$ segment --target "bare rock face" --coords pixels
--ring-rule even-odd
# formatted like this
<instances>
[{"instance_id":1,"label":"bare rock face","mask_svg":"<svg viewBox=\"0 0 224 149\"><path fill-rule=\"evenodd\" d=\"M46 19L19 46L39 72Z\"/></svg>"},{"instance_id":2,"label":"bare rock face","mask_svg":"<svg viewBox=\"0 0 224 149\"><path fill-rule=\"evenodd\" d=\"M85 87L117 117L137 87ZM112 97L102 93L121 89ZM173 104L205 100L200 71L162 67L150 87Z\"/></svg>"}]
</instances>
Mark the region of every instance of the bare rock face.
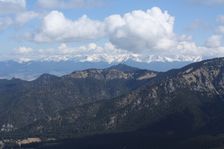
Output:
<instances>
[{"instance_id":1,"label":"bare rock face","mask_svg":"<svg viewBox=\"0 0 224 149\"><path fill-rule=\"evenodd\" d=\"M65 76L68 77L70 77L76 79L85 79L89 78L89 79L106 80L126 79L127 79L146 80L154 77L159 73L151 71L137 69L137 68L132 67L122 64L118 64L120 65L113 66L109 68L105 69L90 69L82 71L78 71L74 72L69 75Z\"/></svg>"},{"instance_id":2,"label":"bare rock face","mask_svg":"<svg viewBox=\"0 0 224 149\"><path fill-rule=\"evenodd\" d=\"M83 71L75 72L69 75L71 78L78 79L84 79L89 78L100 79L98 80L104 79L104 77L102 73L103 70L91 69Z\"/></svg>"},{"instance_id":3,"label":"bare rock face","mask_svg":"<svg viewBox=\"0 0 224 149\"><path fill-rule=\"evenodd\" d=\"M217 59L213 60L210 60L199 63L200 66L195 66L191 65L184 68L184 72L182 72L178 74L178 78L181 79L182 82L184 86L188 86L192 90L211 93L221 95L223 95L224 87L223 81L224 79L224 60L222 59Z\"/></svg>"},{"instance_id":4,"label":"bare rock face","mask_svg":"<svg viewBox=\"0 0 224 149\"><path fill-rule=\"evenodd\" d=\"M108 71L93 69L91 69L89 70L77 72L72 73L70 76L70 77L78 79L83 78L81 79L91 78L101 80L106 80L123 79L133 79L134 77L133 78L134 73L130 73L121 71L114 69L112 69Z\"/></svg>"}]
</instances>

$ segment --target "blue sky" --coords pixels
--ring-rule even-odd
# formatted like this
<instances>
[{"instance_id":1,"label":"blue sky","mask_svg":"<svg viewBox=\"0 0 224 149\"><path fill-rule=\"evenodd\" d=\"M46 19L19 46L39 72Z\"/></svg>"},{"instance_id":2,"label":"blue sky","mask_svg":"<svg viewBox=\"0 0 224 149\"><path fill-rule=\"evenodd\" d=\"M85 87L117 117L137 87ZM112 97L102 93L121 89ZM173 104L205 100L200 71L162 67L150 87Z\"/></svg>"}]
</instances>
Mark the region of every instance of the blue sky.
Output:
<instances>
[{"instance_id":1,"label":"blue sky","mask_svg":"<svg viewBox=\"0 0 224 149\"><path fill-rule=\"evenodd\" d=\"M111 62L131 58L140 61L150 61L150 57L156 57L155 59L163 58L171 60L192 60L192 61L219 56L224 56L224 47L223 43L224 29L224 0L184 0L180 1L176 0L115 0L47 0L0 0L0 60L24 60L57 59L61 60L68 59L78 59L92 61L98 61L103 60Z\"/></svg>"}]
</instances>

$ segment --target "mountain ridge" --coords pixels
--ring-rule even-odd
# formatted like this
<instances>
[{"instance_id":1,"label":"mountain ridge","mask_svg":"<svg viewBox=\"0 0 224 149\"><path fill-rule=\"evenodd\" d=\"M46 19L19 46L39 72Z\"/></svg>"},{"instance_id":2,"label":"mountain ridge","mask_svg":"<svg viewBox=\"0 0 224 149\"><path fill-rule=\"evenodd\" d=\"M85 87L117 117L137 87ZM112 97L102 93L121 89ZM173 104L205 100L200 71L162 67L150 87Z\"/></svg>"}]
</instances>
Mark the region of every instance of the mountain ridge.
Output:
<instances>
[{"instance_id":1,"label":"mountain ridge","mask_svg":"<svg viewBox=\"0 0 224 149\"><path fill-rule=\"evenodd\" d=\"M91 68L104 69L114 65L119 64L119 63L94 62L86 62L66 61L62 61L58 62L52 61L32 61L24 63L20 63L11 61L8 62L4 61L5 62L0 62L0 78L5 79L18 78L31 81L39 77L41 74L46 73L52 74L58 76L62 76L70 73L74 71L79 71L89 69ZM126 61L125 64L142 69L152 70L161 72L166 71L173 68L179 68L186 65L190 63L190 61L188 62L155 62L147 63L131 61Z\"/></svg>"},{"instance_id":2,"label":"mountain ridge","mask_svg":"<svg viewBox=\"0 0 224 149\"><path fill-rule=\"evenodd\" d=\"M95 83L92 87L95 88L101 86L100 81L107 82L110 88L114 85L116 86L115 90L119 91L123 90L122 81L129 89L113 96L98 96L99 90L89 93L85 85L84 94L74 100L64 100L63 96L59 96L55 91L50 93L56 94L55 99L49 100L48 103L55 103L53 101L69 103L69 106L55 110L56 106L52 106L47 110L54 111L53 113L35 120L35 121L21 125L22 127L9 131L17 136L26 137L39 136L45 138L54 138L58 139L73 138L84 138L90 136L110 134L114 134L115 137L121 133L131 133L133 138L137 134L144 140L155 137L161 138L161 136L179 138L194 137L198 135L209 134L207 135L224 133L223 125L224 105L224 58L217 58L194 63L179 69L174 69L166 72L158 73L154 77L142 80L141 79L138 86L132 86L137 84L139 73L144 76L145 70L135 70L134 80L132 77L129 79L118 76L118 79L109 79L105 77L99 78L94 76L85 78L73 78L69 76L56 78L56 80L65 79L69 79L64 84L70 84L72 80L82 80L89 81L93 79ZM90 100L81 104L70 104L75 101L82 97L86 98L91 96L95 96L97 100ZM44 88L40 91L47 95L49 88L49 81L46 85L42 82L36 87ZM114 68L101 70L97 73L105 76L104 72L114 71ZM57 88L57 81L52 81L52 88ZM121 71L117 70L115 72L132 74L133 72ZM79 89L81 84L86 83L88 87L91 82L80 82ZM63 87L59 87L60 90L65 89L69 91L71 89ZM7 138L7 131L3 133ZM70 96L74 98L77 93ZM120 89L118 83L122 83ZM46 101L47 97L45 100L40 100L40 102ZM106 101L104 97L108 97ZM111 76L117 76L113 74ZM44 85L43 87L39 86Z\"/></svg>"},{"instance_id":3,"label":"mountain ridge","mask_svg":"<svg viewBox=\"0 0 224 149\"><path fill-rule=\"evenodd\" d=\"M137 70L132 72L128 72L120 71L113 69L99 69L96 75L92 75L92 72L90 71L90 77L75 77L70 74L66 76L58 77L53 75L47 74L42 75L34 81L24 81L19 79L13 80L0 80L0 93L3 97L0 97L0 107L4 113L0 114L0 118L3 120L0 123L0 128L8 124L13 125L13 129L17 129L24 126L36 121L37 120L43 118L51 117L55 112L62 110L70 106L75 105L81 105L86 103L93 102L99 100L108 100L115 97L120 96L146 83L150 78L137 79L136 73L139 76L143 76L148 73L156 75L157 73L149 71L140 72ZM75 72L76 73L84 73L90 70L86 70ZM104 77L104 70L107 77Z\"/></svg>"},{"instance_id":4,"label":"mountain ridge","mask_svg":"<svg viewBox=\"0 0 224 149\"><path fill-rule=\"evenodd\" d=\"M156 111L153 112L164 115L161 118L172 113L173 110L167 105L170 101L172 106L173 103L180 105L179 101L174 100L171 98L173 95L176 100L180 95L183 99L182 94L189 93L190 97L183 97L191 101L190 103L186 103L185 99L180 101L184 103L186 107L190 106L189 109L192 106L196 108L198 104L192 104L195 102L205 102L198 99L203 98L215 98L218 102L222 97L223 95L219 97L217 96L218 94L209 86L201 86L200 82L197 84L192 84L188 82L190 78L185 78L185 75L181 76L175 76L179 73L176 73L172 79L171 78L162 80L159 89L157 89L157 82L150 85L145 85L148 87L142 87L128 94L123 97L118 97L118 99L108 101L104 101L101 103L97 102L95 105L91 103L84 108L86 115L84 114L79 115L78 118L84 119L90 119L94 118L94 121L88 122L83 121L82 124L83 125L91 130L91 127L93 130L113 128L118 129L118 127L121 127L121 130L125 130L125 127L121 125L127 125L127 126L133 128L140 127L130 122L131 121L135 121L140 118L144 118L142 116L138 117L133 117L133 114L128 113L124 115L125 111L128 110L136 110L140 112L142 108L142 110L147 113L147 112L152 113L153 111L150 112L150 107ZM61 117L67 126L66 121L69 121L74 125L73 121L78 119L74 117L67 117L67 120L66 117ZM90 117L96 113L104 113L106 117L98 118ZM48 130L49 132L49 128L54 125L60 126L56 124L56 120L51 121L53 122L49 121ZM160 116L157 116L155 119L151 117L151 123L154 123L160 119ZM71 109L72 113L77 116L78 111L76 106L76 112ZM166 111L165 113L160 110L155 107L159 106ZM219 92L221 95L224 88L221 84L221 90ZM110 106L109 110L116 109L109 112L105 107ZM99 126L96 128L89 126L89 124ZM115 114L120 108L121 112L120 114ZM78 129L79 123L76 123L77 128L75 127L73 128ZM224 61L221 61L222 67L224 66ZM93 108L95 112L91 109L88 114L88 108L92 109ZM186 86L182 88L179 83ZM121 122L115 123L119 118ZM214 65L214 70L219 67ZM99 112L101 108L106 109L100 112ZM203 64L210 61L204 61ZM191 98L196 99L193 102ZM126 124L126 121L129 121L128 125ZM176 79L181 81L175 82ZM106 122L102 119L107 119ZM204 92L208 94L203 95ZM218 60L224 60L223 58ZM80 107L80 111L83 107ZM127 110L121 110L122 108ZM182 109L176 109L179 111ZM195 65L200 64L199 62ZM201 125L200 124L194 124L196 125ZM104 125L99 125L101 123ZM73 127L68 127L70 129ZM173 91L177 90L177 92ZM101 128L97 128L100 126ZM88 118L89 113L90 115ZM168 95L168 97L165 96ZM199 127L195 126L193 127Z\"/></svg>"}]
</instances>

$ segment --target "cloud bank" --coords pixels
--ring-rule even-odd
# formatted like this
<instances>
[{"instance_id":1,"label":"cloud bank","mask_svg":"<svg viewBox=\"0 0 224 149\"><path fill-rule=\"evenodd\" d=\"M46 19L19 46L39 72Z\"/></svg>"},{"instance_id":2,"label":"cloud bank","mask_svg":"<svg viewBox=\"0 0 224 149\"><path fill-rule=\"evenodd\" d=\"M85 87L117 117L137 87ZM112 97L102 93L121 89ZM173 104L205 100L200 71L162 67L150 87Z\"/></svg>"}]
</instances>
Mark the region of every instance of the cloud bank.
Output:
<instances>
[{"instance_id":1,"label":"cloud bank","mask_svg":"<svg viewBox=\"0 0 224 149\"><path fill-rule=\"evenodd\" d=\"M121 62L125 61L130 60L138 62L144 62L148 63L157 61L162 62L185 61L197 61L201 60L201 56L175 55L170 56L154 55L149 55L137 53L135 53L121 49L116 48L113 44L109 43L105 43L105 44L100 46L95 43L91 43L83 46L77 47L71 47L64 43L62 43L56 48L34 49L33 49L29 47L20 47L16 49L13 53L15 56L15 60L21 62L34 60L39 61L39 60L44 61L60 61L73 60L81 62L86 62L84 61L93 62L106 62L111 63L116 62Z\"/></svg>"},{"instance_id":2,"label":"cloud bank","mask_svg":"<svg viewBox=\"0 0 224 149\"><path fill-rule=\"evenodd\" d=\"M154 7L145 11L140 10L136 10L122 15L111 15L107 17L102 21L98 20L94 20L85 15L76 20L71 20L65 17L62 12L56 11L52 11L43 18L41 27L34 33L30 37L32 41L39 42L71 42L95 40L102 38L105 38L118 49L120 49L137 53L164 55L172 55L178 53L183 54L194 55L198 55L202 54L198 50L196 44L192 41L190 37L185 35L176 35L173 28L174 28L175 18L166 11L162 11L159 7Z\"/></svg>"}]
</instances>

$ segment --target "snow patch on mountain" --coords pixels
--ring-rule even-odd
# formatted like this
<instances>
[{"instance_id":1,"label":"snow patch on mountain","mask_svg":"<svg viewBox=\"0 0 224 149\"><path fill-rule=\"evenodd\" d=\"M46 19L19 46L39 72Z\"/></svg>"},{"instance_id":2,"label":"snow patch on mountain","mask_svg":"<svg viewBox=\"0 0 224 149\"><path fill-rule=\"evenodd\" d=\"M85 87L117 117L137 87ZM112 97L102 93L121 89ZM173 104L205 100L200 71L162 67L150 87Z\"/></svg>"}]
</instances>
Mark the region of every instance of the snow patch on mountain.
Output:
<instances>
[{"instance_id":1,"label":"snow patch on mountain","mask_svg":"<svg viewBox=\"0 0 224 149\"><path fill-rule=\"evenodd\" d=\"M147 56L136 54L121 54L117 55L99 54L95 54L91 55L86 55L82 56L82 55L71 56L67 55L65 56L57 55L45 57L37 61L51 61L56 62L67 61L86 62L105 62L110 64L113 63L120 63L128 61L131 61L143 63L162 62L197 62L202 60L204 59L200 56L184 56L180 55L172 56L163 56L151 55ZM15 61L22 63L23 62L25 62L25 63L33 60L25 58L21 58Z\"/></svg>"}]
</instances>

